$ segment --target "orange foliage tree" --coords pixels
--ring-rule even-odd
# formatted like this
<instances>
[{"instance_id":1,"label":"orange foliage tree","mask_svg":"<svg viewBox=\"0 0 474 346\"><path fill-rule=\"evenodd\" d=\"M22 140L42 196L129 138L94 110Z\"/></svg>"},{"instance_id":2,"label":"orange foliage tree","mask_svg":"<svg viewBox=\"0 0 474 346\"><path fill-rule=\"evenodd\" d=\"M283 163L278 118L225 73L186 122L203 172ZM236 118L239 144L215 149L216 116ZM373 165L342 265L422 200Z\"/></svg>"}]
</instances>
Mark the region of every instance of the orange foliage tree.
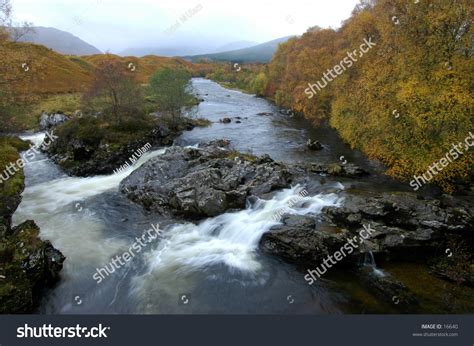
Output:
<instances>
[{"instance_id":1,"label":"orange foliage tree","mask_svg":"<svg viewBox=\"0 0 474 346\"><path fill-rule=\"evenodd\" d=\"M454 144L464 140L474 128L474 106L473 89L474 64L473 29L472 25L473 3L469 0L423 0L417 1L391 0L367 0L361 2L339 30L312 28L306 34L281 46L269 66L269 96L284 106L300 112L315 123L327 120L351 146L362 150L372 158L379 159L388 166L388 174L400 178L406 178L424 173L435 162L446 156ZM377 45L319 92L309 98L305 91L310 84L320 80L326 70L338 64L348 52L358 47L363 40L369 38ZM459 178L472 181L473 158L472 153L467 151L431 179L449 191L452 187L452 182Z\"/></svg>"}]
</instances>

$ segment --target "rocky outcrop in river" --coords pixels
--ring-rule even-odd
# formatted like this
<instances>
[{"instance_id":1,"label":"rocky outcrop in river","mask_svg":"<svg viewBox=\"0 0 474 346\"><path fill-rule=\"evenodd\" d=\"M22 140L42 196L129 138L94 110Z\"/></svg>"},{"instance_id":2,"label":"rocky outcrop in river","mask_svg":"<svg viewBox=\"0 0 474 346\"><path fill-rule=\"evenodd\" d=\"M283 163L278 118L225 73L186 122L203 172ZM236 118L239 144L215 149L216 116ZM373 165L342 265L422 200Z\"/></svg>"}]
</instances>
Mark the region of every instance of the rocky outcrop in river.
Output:
<instances>
[{"instance_id":1,"label":"rocky outcrop in river","mask_svg":"<svg viewBox=\"0 0 474 346\"><path fill-rule=\"evenodd\" d=\"M452 197L445 196L441 199L423 199L411 192L384 193L353 191L349 190L345 195L343 206L339 208L329 207L324 209L321 218L317 221L314 217L289 215L283 217L282 224L274 227L261 238L260 247L263 251L283 258L291 262L318 265L323 259L341 249L349 238L357 245L345 261L357 264L363 254L370 252L386 260L422 259L428 253L446 256L447 243L451 239L459 237L472 247L474 243L474 205L472 201L463 200L462 202ZM362 239L358 233L365 227L369 227L372 231L368 239ZM464 273L468 277L472 277L472 268Z\"/></svg>"},{"instance_id":2,"label":"rocky outcrop in river","mask_svg":"<svg viewBox=\"0 0 474 346\"><path fill-rule=\"evenodd\" d=\"M285 165L273 161L269 156L255 157L233 151L230 147L230 142L225 140L217 140L197 148L171 147L164 155L152 159L135 171L121 183L120 189L129 198L149 210L162 213L168 211L191 218L197 218L215 216L233 209L241 209L245 207L247 198L251 195L261 196L277 189L288 187L292 178Z\"/></svg>"},{"instance_id":3,"label":"rocky outcrop in river","mask_svg":"<svg viewBox=\"0 0 474 346\"><path fill-rule=\"evenodd\" d=\"M182 118L182 122L178 129L172 130L168 127L164 125L159 125L147 133L132 140L115 143L114 140L106 140L103 138L96 138L95 133L87 133L79 137L77 133L73 135L70 131L61 131L61 128L56 134L60 137L50 145L47 150L46 154L68 174L72 176L83 176L106 175L112 173L126 163L133 154L139 149L146 145L157 146L167 146L172 144L175 138L179 136L184 130L191 130L196 126L196 122L192 119ZM119 133L116 137L121 138L127 136Z\"/></svg>"}]
</instances>

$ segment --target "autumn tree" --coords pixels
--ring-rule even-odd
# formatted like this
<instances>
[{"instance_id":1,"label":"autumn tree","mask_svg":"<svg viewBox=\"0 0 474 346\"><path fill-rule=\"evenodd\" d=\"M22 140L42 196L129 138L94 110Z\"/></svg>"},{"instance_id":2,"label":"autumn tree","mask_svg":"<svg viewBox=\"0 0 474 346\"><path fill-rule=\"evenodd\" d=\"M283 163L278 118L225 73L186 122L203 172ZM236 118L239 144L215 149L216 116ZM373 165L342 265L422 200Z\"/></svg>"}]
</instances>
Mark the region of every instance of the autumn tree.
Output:
<instances>
[{"instance_id":1,"label":"autumn tree","mask_svg":"<svg viewBox=\"0 0 474 346\"><path fill-rule=\"evenodd\" d=\"M372 158L379 159L388 166L387 174L403 179L422 174L435 162L446 155L453 145L465 139L474 127L474 87L472 77L474 73L472 16L474 4L469 0L435 0L429 1L379 0L362 0L339 30L311 28L307 33L280 46L269 66L267 96L275 98L278 104L299 111L315 124L319 124L326 119L352 147L362 150ZM339 63L348 52L359 47L363 40L370 38L377 45L361 58L356 61L339 76L316 93L307 93L308 82L313 84L320 81L325 71ZM433 177L432 181L450 191L453 187L452 183L459 178L472 182L473 153L466 152Z\"/></svg>"},{"instance_id":2,"label":"autumn tree","mask_svg":"<svg viewBox=\"0 0 474 346\"><path fill-rule=\"evenodd\" d=\"M119 123L126 117L132 116L143 111L144 99L140 86L136 81L133 72L127 66L117 59L111 57L100 62L96 68L91 85L83 96L83 102L85 109L89 112L97 112L109 116Z\"/></svg>"},{"instance_id":3,"label":"autumn tree","mask_svg":"<svg viewBox=\"0 0 474 346\"><path fill-rule=\"evenodd\" d=\"M267 75L263 72L258 73L256 76L252 81L250 87L251 87L251 91L257 95L258 96L264 96L268 85L268 79Z\"/></svg>"},{"instance_id":4,"label":"autumn tree","mask_svg":"<svg viewBox=\"0 0 474 346\"><path fill-rule=\"evenodd\" d=\"M179 69L163 68L154 73L149 82L149 94L151 99L158 104L159 110L170 115L172 120L172 126L177 126L180 120L182 108L190 104L193 97L189 94L187 89L190 82L191 75L185 69Z\"/></svg>"}]
</instances>

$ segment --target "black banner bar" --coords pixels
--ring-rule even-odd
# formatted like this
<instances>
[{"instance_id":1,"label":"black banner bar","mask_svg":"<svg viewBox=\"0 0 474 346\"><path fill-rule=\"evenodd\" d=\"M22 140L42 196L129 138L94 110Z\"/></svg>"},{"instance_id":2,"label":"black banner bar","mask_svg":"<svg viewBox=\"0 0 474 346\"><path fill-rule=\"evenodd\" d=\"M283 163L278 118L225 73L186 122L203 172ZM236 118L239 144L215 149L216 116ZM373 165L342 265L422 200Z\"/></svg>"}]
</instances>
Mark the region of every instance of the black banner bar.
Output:
<instances>
[{"instance_id":1,"label":"black banner bar","mask_svg":"<svg viewBox=\"0 0 474 346\"><path fill-rule=\"evenodd\" d=\"M285 316L232 316L196 315L180 316L176 315L166 316L134 315L130 316L114 315L93 316L89 315L74 316L70 315L54 316L26 315L0 316L0 346L31 345L61 345L166 346L295 346L346 346L350 345L373 346L445 346L472 346L474 342L474 315L365 315L313 316L309 315Z\"/></svg>"}]
</instances>

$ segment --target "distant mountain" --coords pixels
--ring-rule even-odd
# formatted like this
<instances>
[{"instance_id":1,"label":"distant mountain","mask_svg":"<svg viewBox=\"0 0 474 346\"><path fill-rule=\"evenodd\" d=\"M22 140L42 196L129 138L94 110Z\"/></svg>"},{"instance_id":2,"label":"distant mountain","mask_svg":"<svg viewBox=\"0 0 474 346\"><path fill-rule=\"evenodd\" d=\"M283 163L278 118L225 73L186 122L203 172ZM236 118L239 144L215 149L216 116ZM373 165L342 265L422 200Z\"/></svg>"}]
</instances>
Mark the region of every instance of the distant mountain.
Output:
<instances>
[{"instance_id":1,"label":"distant mountain","mask_svg":"<svg viewBox=\"0 0 474 346\"><path fill-rule=\"evenodd\" d=\"M236 50L243 49L255 46L259 44L258 42L250 41L236 41L238 42L233 42L220 47L214 50L212 53L218 53L231 51Z\"/></svg>"},{"instance_id":2,"label":"distant mountain","mask_svg":"<svg viewBox=\"0 0 474 346\"><path fill-rule=\"evenodd\" d=\"M85 55L102 54L100 50L77 37L67 32L53 28L43 27L33 27L34 31L33 33L29 33L18 40L21 42L27 42L45 46L61 54L74 55L80 56Z\"/></svg>"},{"instance_id":3,"label":"distant mountain","mask_svg":"<svg viewBox=\"0 0 474 346\"><path fill-rule=\"evenodd\" d=\"M143 57L149 55L154 55L158 56L171 57L196 54L203 51L198 48L200 47L194 47L180 46L175 46L151 47L133 47L122 51L117 55L124 56L128 56Z\"/></svg>"},{"instance_id":4,"label":"distant mountain","mask_svg":"<svg viewBox=\"0 0 474 346\"><path fill-rule=\"evenodd\" d=\"M212 54L205 54L182 57L193 62L200 60L225 61L240 62L242 63L259 62L265 63L270 61L278 48L279 44L283 43L295 36L288 36L247 48Z\"/></svg>"},{"instance_id":5,"label":"distant mountain","mask_svg":"<svg viewBox=\"0 0 474 346\"><path fill-rule=\"evenodd\" d=\"M141 57L149 55L153 55L169 57L186 56L190 56L200 54L209 54L234 50L250 47L258 44L259 43L248 41L238 41L216 48L216 46L211 43L197 42L190 42L181 44L175 43L171 45L162 41L160 46L148 47L132 47L122 51L118 54L121 56L132 56Z\"/></svg>"}]
</instances>

